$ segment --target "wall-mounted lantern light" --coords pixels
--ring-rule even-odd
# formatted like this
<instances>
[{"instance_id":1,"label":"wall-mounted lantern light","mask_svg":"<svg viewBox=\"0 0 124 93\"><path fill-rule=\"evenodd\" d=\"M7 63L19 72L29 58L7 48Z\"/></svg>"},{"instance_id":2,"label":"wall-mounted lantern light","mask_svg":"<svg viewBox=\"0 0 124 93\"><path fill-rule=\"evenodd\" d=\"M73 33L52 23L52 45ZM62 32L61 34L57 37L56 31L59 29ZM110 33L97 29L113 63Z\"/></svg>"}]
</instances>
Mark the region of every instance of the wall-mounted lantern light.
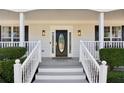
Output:
<instances>
[{"instance_id":1,"label":"wall-mounted lantern light","mask_svg":"<svg viewBox=\"0 0 124 93\"><path fill-rule=\"evenodd\" d=\"M81 30L78 30L77 32L78 36L81 36Z\"/></svg>"},{"instance_id":2,"label":"wall-mounted lantern light","mask_svg":"<svg viewBox=\"0 0 124 93\"><path fill-rule=\"evenodd\" d=\"M42 30L42 36L45 36L46 35L46 31L44 30Z\"/></svg>"}]
</instances>

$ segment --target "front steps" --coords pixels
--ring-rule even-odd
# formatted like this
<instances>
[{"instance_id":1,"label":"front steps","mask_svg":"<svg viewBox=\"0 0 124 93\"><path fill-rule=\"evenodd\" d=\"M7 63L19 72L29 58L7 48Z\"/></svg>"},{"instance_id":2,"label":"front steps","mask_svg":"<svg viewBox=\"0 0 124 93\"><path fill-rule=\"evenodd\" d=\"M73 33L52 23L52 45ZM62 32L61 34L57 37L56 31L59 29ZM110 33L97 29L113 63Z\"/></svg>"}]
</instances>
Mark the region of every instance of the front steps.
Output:
<instances>
[{"instance_id":1,"label":"front steps","mask_svg":"<svg viewBox=\"0 0 124 93\"><path fill-rule=\"evenodd\" d=\"M74 63L67 64L69 65L63 64L53 64L55 63L51 64L53 65L47 64L42 63L39 65L38 72L35 77L34 83L87 83L86 77L83 71L83 68L81 64L80 63L72 64Z\"/></svg>"}]
</instances>

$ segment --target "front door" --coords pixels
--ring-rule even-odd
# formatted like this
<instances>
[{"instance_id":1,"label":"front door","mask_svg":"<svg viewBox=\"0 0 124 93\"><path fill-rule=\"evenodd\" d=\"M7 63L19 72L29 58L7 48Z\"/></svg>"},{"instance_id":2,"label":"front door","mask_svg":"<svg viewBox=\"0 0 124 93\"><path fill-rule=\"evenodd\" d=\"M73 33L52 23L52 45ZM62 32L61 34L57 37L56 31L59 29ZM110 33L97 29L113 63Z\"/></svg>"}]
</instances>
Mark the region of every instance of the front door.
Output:
<instances>
[{"instance_id":1,"label":"front door","mask_svg":"<svg viewBox=\"0 0 124 93\"><path fill-rule=\"evenodd\" d=\"M67 30L56 30L56 57L67 57L68 49L68 43L67 45L68 41L67 43L68 39L67 41L68 37L67 38L68 34L67 36Z\"/></svg>"}]
</instances>

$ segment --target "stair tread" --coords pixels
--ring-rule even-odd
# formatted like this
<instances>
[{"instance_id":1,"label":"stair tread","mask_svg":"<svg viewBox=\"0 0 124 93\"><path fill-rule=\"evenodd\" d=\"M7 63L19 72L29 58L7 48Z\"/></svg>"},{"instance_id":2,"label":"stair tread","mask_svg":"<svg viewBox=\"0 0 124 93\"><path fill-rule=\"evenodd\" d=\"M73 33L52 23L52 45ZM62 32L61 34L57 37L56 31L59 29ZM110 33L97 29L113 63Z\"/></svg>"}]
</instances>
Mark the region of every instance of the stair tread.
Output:
<instances>
[{"instance_id":1,"label":"stair tread","mask_svg":"<svg viewBox=\"0 0 124 93\"><path fill-rule=\"evenodd\" d=\"M81 79L86 79L86 76L84 75L36 75L35 79L38 80L69 80L67 79L73 80L78 79L81 80L79 79L83 80Z\"/></svg>"},{"instance_id":2,"label":"stair tread","mask_svg":"<svg viewBox=\"0 0 124 93\"><path fill-rule=\"evenodd\" d=\"M81 63L69 63L65 62L67 63L57 63L59 64L55 63L40 63L40 65L81 65Z\"/></svg>"},{"instance_id":3,"label":"stair tread","mask_svg":"<svg viewBox=\"0 0 124 93\"><path fill-rule=\"evenodd\" d=\"M79 80L74 79L76 80L36 80L32 83L88 83L87 80L82 80L84 79L81 80L77 79Z\"/></svg>"},{"instance_id":4,"label":"stair tread","mask_svg":"<svg viewBox=\"0 0 124 93\"><path fill-rule=\"evenodd\" d=\"M33 83L88 83L86 79L86 76L83 70L83 68L82 64L78 62L78 59L54 59L50 60L52 59L45 59L41 62L43 63L40 63L38 68L38 72L35 76L35 79Z\"/></svg>"},{"instance_id":5,"label":"stair tread","mask_svg":"<svg viewBox=\"0 0 124 93\"><path fill-rule=\"evenodd\" d=\"M81 66L39 66L39 68L82 68L83 70L83 67Z\"/></svg>"},{"instance_id":6,"label":"stair tread","mask_svg":"<svg viewBox=\"0 0 124 93\"><path fill-rule=\"evenodd\" d=\"M40 68L39 67L38 72L83 72L83 68Z\"/></svg>"},{"instance_id":7,"label":"stair tread","mask_svg":"<svg viewBox=\"0 0 124 93\"><path fill-rule=\"evenodd\" d=\"M63 62L59 63L61 62L58 63L54 62L56 63L52 62L45 62L47 63L43 62L38 65L44 65L53 66L57 66L62 65L60 66L64 65L68 66L69 65L75 66L76 64L78 66L82 64L80 63L73 63L75 62L71 63L67 62Z\"/></svg>"},{"instance_id":8,"label":"stair tread","mask_svg":"<svg viewBox=\"0 0 124 93\"><path fill-rule=\"evenodd\" d=\"M84 73L82 72L39 72L35 75L84 75Z\"/></svg>"}]
</instances>

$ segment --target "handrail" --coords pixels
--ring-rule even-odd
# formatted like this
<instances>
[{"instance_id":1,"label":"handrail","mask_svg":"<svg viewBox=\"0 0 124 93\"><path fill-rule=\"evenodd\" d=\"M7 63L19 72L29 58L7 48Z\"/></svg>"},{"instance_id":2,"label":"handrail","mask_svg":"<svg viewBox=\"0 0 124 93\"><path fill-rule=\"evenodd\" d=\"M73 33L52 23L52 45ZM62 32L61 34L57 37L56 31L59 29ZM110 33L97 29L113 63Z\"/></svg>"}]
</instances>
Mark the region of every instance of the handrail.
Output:
<instances>
[{"instance_id":1,"label":"handrail","mask_svg":"<svg viewBox=\"0 0 124 93\"><path fill-rule=\"evenodd\" d=\"M32 81L34 75L39 64L40 61L41 63L40 56L41 58L40 50L41 52L40 48L41 46L40 45L40 41L38 41L36 45L30 54L24 62L21 67L22 69L22 79L23 77L22 82L25 83L27 82L28 83Z\"/></svg>"},{"instance_id":2,"label":"handrail","mask_svg":"<svg viewBox=\"0 0 124 93\"><path fill-rule=\"evenodd\" d=\"M32 80L39 64L41 61L41 41L37 41L36 45L35 46L30 53L26 59L21 66L20 63L16 62L16 64L14 64L14 82L17 83L28 83L32 82ZM19 71L21 74L18 74Z\"/></svg>"},{"instance_id":3,"label":"handrail","mask_svg":"<svg viewBox=\"0 0 124 93\"><path fill-rule=\"evenodd\" d=\"M92 54L91 52L90 54L90 52L86 46L83 41L80 41L80 61L82 64L87 77L89 82L92 83L105 83L107 78L107 69L106 62L103 61L100 66Z\"/></svg>"},{"instance_id":4,"label":"handrail","mask_svg":"<svg viewBox=\"0 0 124 93\"><path fill-rule=\"evenodd\" d=\"M38 42L37 44L31 52L30 54L23 63L22 65L22 69L26 63L31 57L35 51L38 45Z\"/></svg>"},{"instance_id":5,"label":"handrail","mask_svg":"<svg viewBox=\"0 0 124 93\"><path fill-rule=\"evenodd\" d=\"M94 62L94 63L99 69L99 64L98 63L95 59L91 54L88 49L83 45L85 44L82 44L82 47L84 47L84 49L89 56Z\"/></svg>"}]
</instances>

